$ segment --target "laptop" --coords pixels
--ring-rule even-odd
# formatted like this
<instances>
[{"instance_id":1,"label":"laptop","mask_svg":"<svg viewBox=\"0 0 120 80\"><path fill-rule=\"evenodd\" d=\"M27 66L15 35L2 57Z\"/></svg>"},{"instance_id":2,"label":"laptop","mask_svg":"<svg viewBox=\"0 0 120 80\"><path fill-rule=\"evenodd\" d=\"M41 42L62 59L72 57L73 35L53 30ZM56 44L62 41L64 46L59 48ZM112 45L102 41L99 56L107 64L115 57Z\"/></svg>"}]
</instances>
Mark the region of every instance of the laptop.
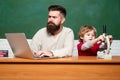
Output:
<instances>
[{"instance_id":1,"label":"laptop","mask_svg":"<svg viewBox=\"0 0 120 80\"><path fill-rule=\"evenodd\" d=\"M32 59L45 59L56 58L54 57L50 57L46 56L40 57L35 57L27 41L26 37L24 33L5 33L6 39L7 39L10 46L12 50L15 57L25 58Z\"/></svg>"}]
</instances>

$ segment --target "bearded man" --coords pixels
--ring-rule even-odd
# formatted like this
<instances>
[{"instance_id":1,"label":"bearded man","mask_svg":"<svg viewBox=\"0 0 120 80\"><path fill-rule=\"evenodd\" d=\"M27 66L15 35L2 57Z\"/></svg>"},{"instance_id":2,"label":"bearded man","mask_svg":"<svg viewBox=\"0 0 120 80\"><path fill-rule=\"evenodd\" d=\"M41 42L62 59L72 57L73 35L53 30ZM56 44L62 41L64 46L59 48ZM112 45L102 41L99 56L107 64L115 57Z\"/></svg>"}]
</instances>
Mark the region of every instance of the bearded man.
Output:
<instances>
[{"instance_id":1,"label":"bearded man","mask_svg":"<svg viewBox=\"0 0 120 80\"><path fill-rule=\"evenodd\" d=\"M44 56L53 56L58 57L71 56L73 51L74 37L74 35L72 29L68 28L69 27L65 27L62 25L65 21L66 17L66 9L63 7L59 5L52 5L48 7L48 19L46 27L45 27L41 29L33 36L31 46L32 51L36 54L35 55L39 57Z\"/></svg>"}]
</instances>

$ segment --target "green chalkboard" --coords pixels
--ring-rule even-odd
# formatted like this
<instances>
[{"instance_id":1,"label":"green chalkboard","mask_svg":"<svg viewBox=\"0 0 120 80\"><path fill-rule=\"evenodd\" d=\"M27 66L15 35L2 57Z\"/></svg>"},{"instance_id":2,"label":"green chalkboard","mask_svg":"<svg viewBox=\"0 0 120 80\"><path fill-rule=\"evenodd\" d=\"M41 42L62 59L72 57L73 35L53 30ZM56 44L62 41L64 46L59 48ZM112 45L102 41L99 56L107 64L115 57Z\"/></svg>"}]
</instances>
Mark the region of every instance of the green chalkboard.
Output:
<instances>
[{"instance_id":1,"label":"green chalkboard","mask_svg":"<svg viewBox=\"0 0 120 80\"><path fill-rule=\"evenodd\" d=\"M0 38L5 38L4 34L10 32L23 32L26 34L27 38L32 38L33 36L38 30L39 29L46 26L47 19L48 15L48 13L47 9L49 5L54 4L58 4L64 6L67 10L67 14L66 21L64 24L64 26L70 27L74 31L75 39L78 39L77 33L78 33L80 26L85 25L85 24L92 25L96 27L98 32L98 35L102 34L102 25L105 24L107 25L107 33L113 35L113 39L120 39L120 0L0 0Z\"/></svg>"}]
</instances>

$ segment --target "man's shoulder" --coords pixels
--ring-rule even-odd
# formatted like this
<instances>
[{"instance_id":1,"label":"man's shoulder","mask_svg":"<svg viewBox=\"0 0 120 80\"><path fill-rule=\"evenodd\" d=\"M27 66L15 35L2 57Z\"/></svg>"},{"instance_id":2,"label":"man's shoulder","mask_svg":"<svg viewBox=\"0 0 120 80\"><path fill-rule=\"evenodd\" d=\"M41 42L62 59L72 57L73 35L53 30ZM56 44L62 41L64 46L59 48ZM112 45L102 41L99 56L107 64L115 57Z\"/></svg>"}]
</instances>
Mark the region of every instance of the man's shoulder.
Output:
<instances>
[{"instance_id":1,"label":"man's shoulder","mask_svg":"<svg viewBox=\"0 0 120 80\"><path fill-rule=\"evenodd\" d=\"M63 27L63 30L68 31L73 31L71 28L67 27Z\"/></svg>"},{"instance_id":2,"label":"man's shoulder","mask_svg":"<svg viewBox=\"0 0 120 80\"><path fill-rule=\"evenodd\" d=\"M36 35L41 35L46 34L46 28L40 28L36 33Z\"/></svg>"},{"instance_id":3,"label":"man's shoulder","mask_svg":"<svg viewBox=\"0 0 120 80\"><path fill-rule=\"evenodd\" d=\"M42 28L41 27L38 31L38 32L45 31L46 31L46 27Z\"/></svg>"},{"instance_id":4,"label":"man's shoulder","mask_svg":"<svg viewBox=\"0 0 120 80\"><path fill-rule=\"evenodd\" d=\"M46 27L44 27L39 30L46 30Z\"/></svg>"}]
</instances>

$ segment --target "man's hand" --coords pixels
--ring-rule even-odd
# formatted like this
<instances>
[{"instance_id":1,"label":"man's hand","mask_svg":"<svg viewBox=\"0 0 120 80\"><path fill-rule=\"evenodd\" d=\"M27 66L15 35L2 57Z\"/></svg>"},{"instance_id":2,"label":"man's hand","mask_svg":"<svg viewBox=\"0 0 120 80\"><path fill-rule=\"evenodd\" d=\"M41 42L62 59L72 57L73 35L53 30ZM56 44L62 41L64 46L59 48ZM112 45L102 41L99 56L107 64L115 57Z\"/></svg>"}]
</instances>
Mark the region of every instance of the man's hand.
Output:
<instances>
[{"instance_id":1,"label":"man's hand","mask_svg":"<svg viewBox=\"0 0 120 80\"><path fill-rule=\"evenodd\" d=\"M54 55L53 54L51 51L44 50L39 51L36 55L38 57L42 57L46 56L50 57Z\"/></svg>"}]
</instances>

